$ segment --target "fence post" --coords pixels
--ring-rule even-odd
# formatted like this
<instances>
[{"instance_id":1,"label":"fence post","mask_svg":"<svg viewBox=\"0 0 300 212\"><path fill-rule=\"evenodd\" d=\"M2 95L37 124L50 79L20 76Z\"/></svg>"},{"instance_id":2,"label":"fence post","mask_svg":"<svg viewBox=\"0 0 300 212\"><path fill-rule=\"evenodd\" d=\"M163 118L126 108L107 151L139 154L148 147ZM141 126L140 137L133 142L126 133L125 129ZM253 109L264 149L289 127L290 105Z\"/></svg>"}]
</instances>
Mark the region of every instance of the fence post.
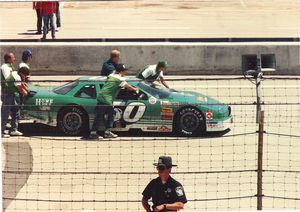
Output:
<instances>
[{"instance_id":1,"label":"fence post","mask_svg":"<svg viewBox=\"0 0 300 212\"><path fill-rule=\"evenodd\" d=\"M262 100L261 92L262 86L261 87L263 73L261 69L262 69L261 62L261 55L257 55L257 72L255 76L256 84L256 90L257 102L256 107L257 105L256 112L256 123L259 123L259 114L261 110L261 106Z\"/></svg>"},{"instance_id":2,"label":"fence post","mask_svg":"<svg viewBox=\"0 0 300 212\"><path fill-rule=\"evenodd\" d=\"M263 184L262 180L263 174L262 176L263 170L263 144L264 126L264 111L259 111L259 119L258 144L258 155L257 174L257 210L262 210L262 206L263 188L262 189Z\"/></svg>"}]
</instances>

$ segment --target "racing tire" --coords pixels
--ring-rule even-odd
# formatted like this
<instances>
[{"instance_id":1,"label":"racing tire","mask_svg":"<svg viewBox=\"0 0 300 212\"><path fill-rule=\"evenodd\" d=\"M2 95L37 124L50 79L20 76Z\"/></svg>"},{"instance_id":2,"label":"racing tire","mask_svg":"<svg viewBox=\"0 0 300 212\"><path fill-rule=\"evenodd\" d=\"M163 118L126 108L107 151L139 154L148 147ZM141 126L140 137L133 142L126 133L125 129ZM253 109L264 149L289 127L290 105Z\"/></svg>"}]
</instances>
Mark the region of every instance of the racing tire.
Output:
<instances>
[{"instance_id":1,"label":"racing tire","mask_svg":"<svg viewBox=\"0 0 300 212\"><path fill-rule=\"evenodd\" d=\"M202 112L199 110L195 108L191 107L187 107L183 108L177 112L174 121L174 128L176 133L182 136L194 136L201 135L205 134L206 130L205 118Z\"/></svg>"},{"instance_id":2,"label":"racing tire","mask_svg":"<svg viewBox=\"0 0 300 212\"><path fill-rule=\"evenodd\" d=\"M61 130L64 134L69 135L74 135L72 136L81 135L86 135L89 129L89 124L88 117L86 113L82 108L74 106L64 108L59 112L58 116L58 120L57 125L60 131Z\"/></svg>"}]
</instances>

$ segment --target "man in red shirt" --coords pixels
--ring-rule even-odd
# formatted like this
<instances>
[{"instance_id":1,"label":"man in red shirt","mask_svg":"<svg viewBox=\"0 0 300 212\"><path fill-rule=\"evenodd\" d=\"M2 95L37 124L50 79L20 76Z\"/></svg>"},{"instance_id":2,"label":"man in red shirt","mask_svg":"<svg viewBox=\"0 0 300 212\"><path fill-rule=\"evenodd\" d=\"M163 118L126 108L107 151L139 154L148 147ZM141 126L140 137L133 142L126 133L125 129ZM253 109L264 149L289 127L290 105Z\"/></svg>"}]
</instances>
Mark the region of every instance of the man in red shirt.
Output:
<instances>
[{"instance_id":1,"label":"man in red shirt","mask_svg":"<svg viewBox=\"0 0 300 212\"><path fill-rule=\"evenodd\" d=\"M37 30L36 34L42 34L42 16L41 12L42 6L42 2L33 2L33 9L36 10L37 20Z\"/></svg>"},{"instance_id":2,"label":"man in red shirt","mask_svg":"<svg viewBox=\"0 0 300 212\"><path fill-rule=\"evenodd\" d=\"M42 39L46 39L46 36L48 32L48 26L50 21L51 35L53 40L55 37L55 32L54 21L53 17L55 13L56 9L56 3L54 2L42 2L42 10L43 24L44 22L43 29L43 35Z\"/></svg>"}]
</instances>

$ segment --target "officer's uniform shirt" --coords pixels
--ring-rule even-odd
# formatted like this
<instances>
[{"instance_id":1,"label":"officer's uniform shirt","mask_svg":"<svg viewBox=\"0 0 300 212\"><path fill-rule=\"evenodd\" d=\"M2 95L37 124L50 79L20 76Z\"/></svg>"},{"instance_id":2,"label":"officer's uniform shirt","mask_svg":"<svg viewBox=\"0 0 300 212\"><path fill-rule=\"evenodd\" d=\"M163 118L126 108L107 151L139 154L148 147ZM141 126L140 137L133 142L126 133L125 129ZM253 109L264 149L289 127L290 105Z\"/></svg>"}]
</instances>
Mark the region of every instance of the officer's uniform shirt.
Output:
<instances>
[{"instance_id":1,"label":"officer's uniform shirt","mask_svg":"<svg viewBox=\"0 0 300 212\"><path fill-rule=\"evenodd\" d=\"M154 179L149 183L145 189L142 194L143 194L144 198L148 199L152 198L153 206L153 211L156 206L164 204L171 204L177 202L179 202L186 203L187 201L184 190L181 184L171 177L169 177L168 181L164 183L163 183L159 177L155 179ZM172 210L168 210L166 211L170 211Z\"/></svg>"}]
</instances>

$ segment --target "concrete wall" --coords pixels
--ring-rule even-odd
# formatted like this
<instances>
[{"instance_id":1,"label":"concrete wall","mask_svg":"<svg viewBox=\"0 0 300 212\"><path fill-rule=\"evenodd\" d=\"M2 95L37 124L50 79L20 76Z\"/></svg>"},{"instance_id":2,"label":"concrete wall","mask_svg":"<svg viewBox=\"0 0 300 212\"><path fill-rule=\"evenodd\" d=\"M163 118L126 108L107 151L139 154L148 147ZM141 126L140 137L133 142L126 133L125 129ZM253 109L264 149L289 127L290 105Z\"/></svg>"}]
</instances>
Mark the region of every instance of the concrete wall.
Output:
<instances>
[{"instance_id":1,"label":"concrete wall","mask_svg":"<svg viewBox=\"0 0 300 212\"><path fill-rule=\"evenodd\" d=\"M31 67L34 75L96 75L100 72L102 62L108 58L109 54L112 49L119 49L122 53L122 62L128 66L131 74L135 73L146 64L153 64L161 59L165 59L170 63L169 74L176 74L180 75L189 74L194 74L198 75L205 74L241 74L241 55L246 54L263 54L272 53L276 54L277 70L276 74L287 75L300 75L300 63L299 58L300 46L300 42L280 43L276 42L244 43L52 43L1 43L1 62L3 62L3 56L5 52L14 52L17 57L17 62L20 61L22 51L27 48L33 51L34 60Z\"/></svg>"}]
</instances>

